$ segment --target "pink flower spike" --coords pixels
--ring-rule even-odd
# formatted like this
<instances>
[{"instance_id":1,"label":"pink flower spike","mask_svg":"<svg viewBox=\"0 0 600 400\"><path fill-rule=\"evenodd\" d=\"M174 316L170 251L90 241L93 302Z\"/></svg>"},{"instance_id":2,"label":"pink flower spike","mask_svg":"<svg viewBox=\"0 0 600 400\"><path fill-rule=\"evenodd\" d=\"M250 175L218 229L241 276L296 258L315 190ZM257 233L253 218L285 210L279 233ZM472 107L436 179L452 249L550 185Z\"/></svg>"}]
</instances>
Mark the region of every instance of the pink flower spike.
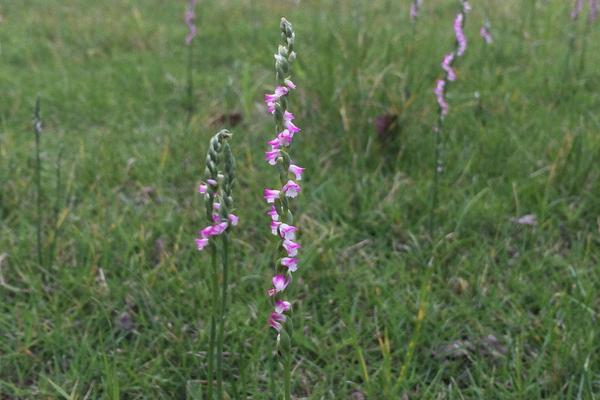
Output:
<instances>
[{"instance_id":1,"label":"pink flower spike","mask_svg":"<svg viewBox=\"0 0 600 400\"><path fill-rule=\"evenodd\" d=\"M282 244L282 245L288 254L289 257L294 257L297 255L298 251L301 247L301 245L291 240L284 240Z\"/></svg>"},{"instance_id":2,"label":"pink flower spike","mask_svg":"<svg viewBox=\"0 0 600 400\"><path fill-rule=\"evenodd\" d=\"M266 94L265 93L264 98L265 103L273 103L278 100L280 96L278 96L275 94Z\"/></svg>"},{"instance_id":3,"label":"pink flower spike","mask_svg":"<svg viewBox=\"0 0 600 400\"><path fill-rule=\"evenodd\" d=\"M217 181L213 179L209 179L208 178L207 183L212 186L217 186Z\"/></svg>"},{"instance_id":4,"label":"pink flower spike","mask_svg":"<svg viewBox=\"0 0 600 400\"><path fill-rule=\"evenodd\" d=\"M220 223L221 219L221 217L217 214L213 214L212 216L212 220L216 225L216 223Z\"/></svg>"},{"instance_id":5,"label":"pink flower spike","mask_svg":"<svg viewBox=\"0 0 600 400\"><path fill-rule=\"evenodd\" d=\"M465 51L467 47L467 40L464 34L463 27L464 16L463 13L459 13L456 17L454 24L454 29L457 43L458 43L457 55L460 56L464 55Z\"/></svg>"},{"instance_id":6,"label":"pink flower spike","mask_svg":"<svg viewBox=\"0 0 600 400\"><path fill-rule=\"evenodd\" d=\"M184 17L184 21L187 26L189 31L185 39L186 45L190 45L195 36L196 36L197 32L196 26L194 24L195 14L194 9L196 0L190 0L186 11Z\"/></svg>"},{"instance_id":7,"label":"pink flower spike","mask_svg":"<svg viewBox=\"0 0 600 400\"><path fill-rule=\"evenodd\" d=\"M217 202L213 203L213 209L215 210L219 210L221 208L221 204Z\"/></svg>"},{"instance_id":8,"label":"pink flower spike","mask_svg":"<svg viewBox=\"0 0 600 400\"><path fill-rule=\"evenodd\" d=\"M449 108L447 103L445 99L445 96L444 91L446 82L445 81L440 79L436 83L436 87L434 90L435 95L437 99L438 104L440 108L442 117L444 117L448 114L448 110Z\"/></svg>"},{"instance_id":9,"label":"pink flower spike","mask_svg":"<svg viewBox=\"0 0 600 400\"><path fill-rule=\"evenodd\" d=\"M209 239L207 238L197 238L196 240L195 238L196 245L198 250L201 251L208 245L209 241Z\"/></svg>"},{"instance_id":10,"label":"pink flower spike","mask_svg":"<svg viewBox=\"0 0 600 400\"><path fill-rule=\"evenodd\" d=\"M294 134L287 129L284 129L283 131L279 133L277 139L279 143L283 146L289 146L292 142Z\"/></svg>"},{"instance_id":11,"label":"pink flower spike","mask_svg":"<svg viewBox=\"0 0 600 400\"><path fill-rule=\"evenodd\" d=\"M274 203L275 199L279 198L280 192L279 190L274 190L265 188L264 191L263 196L267 203Z\"/></svg>"},{"instance_id":12,"label":"pink flower spike","mask_svg":"<svg viewBox=\"0 0 600 400\"><path fill-rule=\"evenodd\" d=\"M296 85L289 79L285 79L284 82L286 86L290 89L296 89Z\"/></svg>"},{"instance_id":13,"label":"pink flower spike","mask_svg":"<svg viewBox=\"0 0 600 400\"><path fill-rule=\"evenodd\" d=\"M411 21L415 23L415 21L419 15L421 6L422 6L422 0L413 0L413 1L410 8L410 13Z\"/></svg>"},{"instance_id":14,"label":"pink flower spike","mask_svg":"<svg viewBox=\"0 0 600 400\"><path fill-rule=\"evenodd\" d=\"M279 314L282 314L287 311L291 308L291 303L287 301L279 300L275 302L275 312Z\"/></svg>"},{"instance_id":15,"label":"pink flower spike","mask_svg":"<svg viewBox=\"0 0 600 400\"><path fill-rule=\"evenodd\" d=\"M286 95L289 91L289 89L285 86L278 86L275 90L274 94L277 98L278 99L283 96Z\"/></svg>"},{"instance_id":16,"label":"pink flower spike","mask_svg":"<svg viewBox=\"0 0 600 400\"><path fill-rule=\"evenodd\" d=\"M271 207L267 213L271 218L272 221L278 221L279 219L279 215L275 207L276 206L271 206Z\"/></svg>"},{"instance_id":17,"label":"pink flower spike","mask_svg":"<svg viewBox=\"0 0 600 400\"><path fill-rule=\"evenodd\" d=\"M598 16L599 8L598 4L598 0L589 0L589 5L590 9L588 19L589 22L592 23L596 21Z\"/></svg>"},{"instance_id":18,"label":"pink flower spike","mask_svg":"<svg viewBox=\"0 0 600 400\"><path fill-rule=\"evenodd\" d=\"M442 63L441 64L442 69L446 72L447 76L448 81L455 81L456 77L456 75L451 65L454 59L454 53L452 52L445 55Z\"/></svg>"},{"instance_id":19,"label":"pink flower spike","mask_svg":"<svg viewBox=\"0 0 600 400\"><path fill-rule=\"evenodd\" d=\"M493 42L493 38L492 38L491 34L486 26L485 25L480 28L480 36L484 39L485 43L489 45L490 44Z\"/></svg>"},{"instance_id":20,"label":"pink flower spike","mask_svg":"<svg viewBox=\"0 0 600 400\"><path fill-rule=\"evenodd\" d=\"M279 227L281 224L281 222L274 220L272 220L270 225L272 234L275 235L279 234L278 233Z\"/></svg>"},{"instance_id":21,"label":"pink flower spike","mask_svg":"<svg viewBox=\"0 0 600 400\"><path fill-rule=\"evenodd\" d=\"M281 259L281 265L287 268L291 272L295 272L297 269L298 259L294 257L285 257Z\"/></svg>"},{"instance_id":22,"label":"pink flower spike","mask_svg":"<svg viewBox=\"0 0 600 400\"><path fill-rule=\"evenodd\" d=\"M278 149L274 149L276 150L273 150L265 152L265 160L271 165L276 165L280 152Z\"/></svg>"},{"instance_id":23,"label":"pink flower spike","mask_svg":"<svg viewBox=\"0 0 600 400\"><path fill-rule=\"evenodd\" d=\"M280 235L283 239L290 240L295 240L295 232L297 231L297 227L293 226L283 223L279 226L279 231Z\"/></svg>"},{"instance_id":24,"label":"pink flower spike","mask_svg":"<svg viewBox=\"0 0 600 400\"><path fill-rule=\"evenodd\" d=\"M207 193L207 189L208 189L206 184L200 184L198 188L198 192L201 194L205 194Z\"/></svg>"},{"instance_id":25,"label":"pink flower spike","mask_svg":"<svg viewBox=\"0 0 600 400\"><path fill-rule=\"evenodd\" d=\"M276 138L266 142L271 146L272 150L274 150L279 149L281 146L280 140L277 138Z\"/></svg>"},{"instance_id":26,"label":"pink flower spike","mask_svg":"<svg viewBox=\"0 0 600 400\"><path fill-rule=\"evenodd\" d=\"M239 217L234 214L230 214L229 213L228 218L232 226L237 226L239 221Z\"/></svg>"},{"instance_id":27,"label":"pink flower spike","mask_svg":"<svg viewBox=\"0 0 600 400\"><path fill-rule=\"evenodd\" d=\"M301 188L298 184L291 180L290 180L283 186L282 190L284 193L286 197L295 198L301 192Z\"/></svg>"},{"instance_id":28,"label":"pink flower spike","mask_svg":"<svg viewBox=\"0 0 600 400\"><path fill-rule=\"evenodd\" d=\"M293 174L295 175L295 179L299 181L302 179L302 175L305 169L294 164L291 164L289 167L288 171Z\"/></svg>"},{"instance_id":29,"label":"pink flower spike","mask_svg":"<svg viewBox=\"0 0 600 400\"><path fill-rule=\"evenodd\" d=\"M574 20L578 18L578 16L582 10L583 6L583 0L576 0L575 6L574 7L571 13L571 18Z\"/></svg>"},{"instance_id":30,"label":"pink flower spike","mask_svg":"<svg viewBox=\"0 0 600 400\"><path fill-rule=\"evenodd\" d=\"M411 21L415 21L418 16L418 11L416 6L415 3L412 3L410 9L410 15Z\"/></svg>"}]
</instances>

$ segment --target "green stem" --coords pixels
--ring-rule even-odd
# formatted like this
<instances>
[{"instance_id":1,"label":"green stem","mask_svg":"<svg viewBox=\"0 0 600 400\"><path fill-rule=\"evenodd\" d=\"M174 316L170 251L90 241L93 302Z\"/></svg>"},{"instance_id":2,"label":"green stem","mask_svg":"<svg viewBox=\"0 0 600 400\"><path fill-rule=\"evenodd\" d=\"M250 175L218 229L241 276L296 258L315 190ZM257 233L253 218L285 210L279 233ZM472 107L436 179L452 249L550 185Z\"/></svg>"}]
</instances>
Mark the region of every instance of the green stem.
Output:
<instances>
[{"instance_id":1,"label":"green stem","mask_svg":"<svg viewBox=\"0 0 600 400\"><path fill-rule=\"evenodd\" d=\"M35 137L36 165L36 196L37 218L37 253L38 263L41 267L43 263L42 246L42 206L41 202L42 198L41 179L41 168L40 145L40 134L36 128Z\"/></svg>"},{"instance_id":2,"label":"green stem","mask_svg":"<svg viewBox=\"0 0 600 400\"><path fill-rule=\"evenodd\" d=\"M276 356L277 358L276 352L272 352L270 359L269 365L270 369L270 384L271 396L272 400L277 398L276 384L275 380L275 376Z\"/></svg>"},{"instance_id":3,"label":"green stem","mask_svg":"<svg viewBox=\"0 0 600 400\"><path fill-rule=\"evenodd\" d=\"M208 357L208 399L213 400L213 388L214 366L214 357L216 333L216 318L218 307L218 277L217 254L217 249L214 243L211 246L211 257L213 273L212 280L212 309L210 335Z\"/></svg>"},{"instance_id":4,"label":"green stem","mask_svg":"<svg viewBox=\"0 0 600 400\"><path fill-rule=\"evenodd\" d=\"M42 253L41 244L42 240L41 223L41 172L40 145L40 139L38 134L36 134L36 175L37 197L37 245L38 263L42 266Z\"/></svg>"},{"instance_id":5,"label":"green stem","mask_svg":"<svg viewBox=\"0 0 600 400\"><path fill-rule=\"evenodd\" d=\"M64 148L61 146L58 154L55 174L56 178L56 182L55 195L56 197L54 207L54 215L53 219L54 227L54 234L50 249L48 253L48 264L50 265L55 261L56 247L60 230L58 224L59 215L62 202L62 198L61 193L62 189L61 168L61 164L63 152Z\"/></svg>"},{"instance_id":6,"label":"green stem","mask_svg":"<svg viewBox=\"0 0 600 400\"><path fill-rule=\"evenodd\" d=\"M580 58L580 62L578 71L578 75L580 75L584 72L587 46L587 39L589 35L590 31L590 27L591 23L587 22L586 21L584 32L582 38L582 46Z\"/></svg>"},{"instance_id":7,"label":"green stem","mask_svg":"<svg viewBox=\"0 0 600 400\"><path fill-rule=\"evenodd\" d=\"M223 400L223 353L224 331L225 319L227 300L228 276L228 255L229 239L226 231L222 236L223 247L222 248L222 257L223 279L222 284L221 307L219 318L219 331L217 341L217 387L218 399Z\"/></svg>"},{"instance_id":8,"label":"green stem","mask_svg":"<svg viewBox=\"0 0 600 400\"><path fill-rule=\"evenodd\" d=\"M291 345L286 349L286 353L284 356L284 400L291 400L291 372L292 356ZM289 339L291 342L291 330L289 333Z\"/></svg>"},{"instance_id":9,"label":"green stem","mask_svg":"<svg viewBox=\"0 0 600 400\"><path fill-rule=\"evenodd\" d=\"M191 118L192 114L194 110L193 99L193 46L191 42L188 46L188 77L187 88L188 106L187 104L188 112L188 122Z\"/></svg>"},{"instance_id":10,"label":"green stem","mask_svg":"<svg viewBox=\"0 0 600 400\"><path fill-rule=\"evenodd\" d=\"M438 196L440 176L443 171L443 166L441 158L442 148L442 141L441 137L442 133L442 118L440 113L435 130L435 149L434 172L434 178L432 188L428 228L430 240L433 240L435 225L435 213L438 203Z\"/></svg>"}]
</instances>

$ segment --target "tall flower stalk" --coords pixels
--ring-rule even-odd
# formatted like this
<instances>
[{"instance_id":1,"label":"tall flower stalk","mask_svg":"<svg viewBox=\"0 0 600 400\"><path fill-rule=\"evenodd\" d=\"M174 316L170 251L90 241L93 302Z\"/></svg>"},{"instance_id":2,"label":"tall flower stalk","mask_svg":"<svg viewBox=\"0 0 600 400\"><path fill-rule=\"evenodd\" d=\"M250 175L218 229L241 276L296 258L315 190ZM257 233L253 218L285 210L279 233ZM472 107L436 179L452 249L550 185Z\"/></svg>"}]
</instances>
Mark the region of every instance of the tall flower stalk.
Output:
<instances>
[{"instance_id":1,"label":"tall flower stalk","mask_svg":"<svg viewBox=\"0 0 600 400\"><path fill-rule=\"evenodd\" d=\"M410 9L410 18L413 25L413 34L414 32L416 23L421 11L423 0L412 0L411 6Z\"/></svg>"},{"instance_id":2,"label":"tall flower stalk","mask_svg":"<svg viewBox=\"0 0 600 400\"><path fill-rule=\"evenodd\" d=\"M203 251L208 245L211 251L212 273L212 310L208 357L208 399L213 399L214 380L215 374L214 368L215 350L216 348L216 376L217 382L216 389L218 400L224 399L223 382L223 351L225 318L227 306L229 244L228 234L231 227L238 224L238 217L233 213L234 207L232 192L235 181L235 161L228 141L232 135L228 130L222 130L211 138L206 158L205 177L197 191L205 197L206 215L209 225L199 231L196 241L197 250ZM222 283L219 297L219 281L218 258L220 254L222 269ZM222 244L220 248L216 242L216 236L221 236Z\"/></svg>"},{"instance_id":3,"label":"tall flower stalk","mask_svg":"<svg viewBox=\"0 0 600 400\"><path fill-rule=\"evenodd\" d=\"M480 31L480 35L481 37L487 45L489 45L493 43L493 37L491 33L491 26L490 21L486 19L483 25L481 26Z\"/></svg>"},{"instance_id":4,"label":"tall flower stalk","mask_svg":"<svg viewBox=\"0 0 600 400\"><path fill-rule=\"evenodd\" d=\"M265 200L270 206L267 214L270 220L270 230L278 240L277 256L273 263L274 275L271 280L272 286L267 292L273 303L273 307L267 322L275 331L277 344L283 359L284 379L284 399L291 400L291 365L292 361L291 338L292 325L290 316L292 304L283 296L292 280L292 273L297 271L299 262L298 253L301 246L296 240L298 228L294 224L294 219L291 201L302 192L299 183L305 169L295 164L290 154L293 137L301 131L294 123L295 116L288 110L288 96L296 87L291 78L291 65L296 57L294 46L295 42L295 34L291 23L282 17L280 24L281 42L274 57L277 85L273 93L265 95L265 102L269 113L273 115L276 136L268 142L269 148L265 153L265 160L278 170L280 183L277 189L265 188L263 194Z\"/></svg>"},{"instance_id":5,"label":"tall flower stalk","mask_svg":"<svg viewBox=\"0 0 600 400\"><path fill-rule=\"evenodd\" d=\"M42 129L42 122L40 112L40 99L38 95L36 99L34 114L34 121L33 125L35 137L35 142L36 172L35 176L36 188L36 213L37 211L36 220L36 238L38 263L41 268L43 262L42 239L42 197L41 176L42 164L41 166L40 145Z\"/></svg>"},{"instance_id":6,"label":"tall flower stalk","mask_svg":"<svg viewBox=\"0 0 600 400\"><path fill-rule=\"evenodd\" d=\"M444 170L442 155L442 133L444 120L450 110L445 95L450 82L455 81L457 77L454 68L454 64L456 59L463 56L467 48L467 41L464 31L464 26L466 18L466 14L470 11L470 6L467 0L460 0L460 9L455 18L453 26L455 37L455 46L454 50L446 54L442 60L441 67L444 72L444 77L436 81L434 92L438 105L438 116L436 124L434 128L435 140L434 182L433 182L429 220L429 235L433 240L435 220L435 210L438 204L438 189L440 177Z\"/></svg>"},{"instance_id":7,"label":"tall flower stalk","mask_svg":"<svg viewBox=\"0 0 600 400\"><path fill-rule=\"evenodd\" d=\"M195 12L196 0L189 0L187 6L184 16L184 21L188 29L188 32L185 38L185 42L187 46L188 50L187 79L188 115L188 119L190 118L193 111L193 70L194 56L192 43L197 34L197 29L194 22L196 17Z\"/></svg>"}]
</instances>

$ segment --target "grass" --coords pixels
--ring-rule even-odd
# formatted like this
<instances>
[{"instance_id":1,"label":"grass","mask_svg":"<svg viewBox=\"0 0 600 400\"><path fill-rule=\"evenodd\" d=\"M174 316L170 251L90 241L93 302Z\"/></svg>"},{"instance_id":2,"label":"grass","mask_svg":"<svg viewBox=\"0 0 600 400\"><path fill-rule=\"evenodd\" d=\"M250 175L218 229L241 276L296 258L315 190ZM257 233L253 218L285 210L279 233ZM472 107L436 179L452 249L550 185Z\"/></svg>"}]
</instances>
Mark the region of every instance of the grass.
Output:
<instances>
[{"instance_id":1,"label":"grass","mask_svg":"<svg viewBox=\"0 0 600 400\"><path fill-rule=\"evenodd\" d=\"M296 93L290 106L303 130L294 152L306 170L304 191L298 204L304 249L302 266L293 285L295 346L293 392L297 398L325 399L460 398L517 399L600 398L599 300L600 280L600 135L600 84L599 25L571 24L566 3L555 1L477 3L467 21L468 49L449 94L450 114L445 123L444 171L434 239L427 232L436 105L432 92L442 55L452 47L453 1L426 2L414 36L408 17L409 1L237 1L200 2L196 42L195 113L187 125L184 2L125 0L90 1L24 0L0 4L0 255L0 399L191 398L205 385L210 295L210 256L194 250L194 234L204 224L202 200L194 191L201 177L208 138L225 125L213 122L225 113L240 112L244 121L232 129L239 179L235 195L240 224L232 239L231 299L226 330L225 382L230 398L270 399L268 365L274 341L267 327L270 237L261 189L277 181L262 155L273 125L261 105L262 95L273 88L272 58L281 14L294 23L297 34ZM44 266L36 258L35 143L31 125L36 94L42 98L43 146ZM375 116L385 113L398 114L397 126L383 142L372 127ZM487 48L477 35L485 16L491 20L495 44ZM535 213L537 226L517 225L510 218Z\"/></svg>"}]
</instances>

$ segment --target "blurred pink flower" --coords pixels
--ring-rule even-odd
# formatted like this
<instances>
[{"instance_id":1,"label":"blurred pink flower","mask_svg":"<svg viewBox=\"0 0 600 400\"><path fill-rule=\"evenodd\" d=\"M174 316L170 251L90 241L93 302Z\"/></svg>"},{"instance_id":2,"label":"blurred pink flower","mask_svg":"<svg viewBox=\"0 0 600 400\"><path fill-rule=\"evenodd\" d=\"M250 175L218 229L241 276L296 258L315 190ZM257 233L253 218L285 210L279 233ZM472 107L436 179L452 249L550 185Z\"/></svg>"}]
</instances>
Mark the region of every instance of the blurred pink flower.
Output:
<instances>
[{"instance_id":1,"label":"blurred pink flower","mask_svg":"<svg viewBox=\"0 0 600 400\"><path fill-rule=\"evenodd\" d=\"M197 29L194 23L195 17L195 10L196 0L189 0L189 1L184 17L184 21L188 28L188 33L186 36L185 41L187 45L190 45L197 33Z\"/></svg>"},{"instance_id":2,"label":"blurred pink flower","mask_svg":"<svg viewBox=\"0 0 600 400\"><path fill-rule=\"evenodd\" d=\"M446 83L446 81L442 79L438 79L440 80L437 80L436 85L434 92L441 112L441 116L444 117L448 114L448 110L449 108L447 103L445 99L445 95L444 91Z\"/></svg>"}]
</instances>

